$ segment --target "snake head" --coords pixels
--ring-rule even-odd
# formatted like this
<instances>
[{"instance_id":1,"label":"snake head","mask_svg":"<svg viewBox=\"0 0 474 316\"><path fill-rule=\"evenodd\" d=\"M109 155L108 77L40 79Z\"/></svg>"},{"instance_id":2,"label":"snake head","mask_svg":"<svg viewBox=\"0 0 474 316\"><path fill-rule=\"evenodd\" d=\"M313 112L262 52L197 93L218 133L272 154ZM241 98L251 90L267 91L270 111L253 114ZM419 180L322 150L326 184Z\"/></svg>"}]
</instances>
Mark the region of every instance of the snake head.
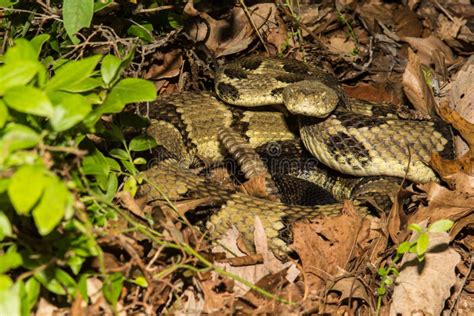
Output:
<instances>
[{"instance_id":1,"label":"snake head","mask_svg":"<svg viewBox=\"0 0 474 316\"><path fill-rule=\"evenodd\" d=\"M288 85L283 91L283 101L288 111L294 114L324 118L328 116L335 108L339 101L339 97L335 91L320 81L304 80Z\"/></svg>"}]
</instances>

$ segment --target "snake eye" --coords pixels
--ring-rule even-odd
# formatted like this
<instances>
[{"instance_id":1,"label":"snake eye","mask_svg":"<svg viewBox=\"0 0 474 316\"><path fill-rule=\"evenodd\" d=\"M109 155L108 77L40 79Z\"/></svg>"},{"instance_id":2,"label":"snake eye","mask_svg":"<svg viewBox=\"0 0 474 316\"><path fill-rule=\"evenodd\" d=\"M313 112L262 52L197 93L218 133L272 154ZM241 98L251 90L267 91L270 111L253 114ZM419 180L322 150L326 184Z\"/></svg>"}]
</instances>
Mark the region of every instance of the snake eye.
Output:
<instances>
[{"instance_id":1,"label":"snake eye","mask_svg":"<svg viewBox=\"0 0 474 316\"><path fill-rule=\"evenodd\" d=\"M283 91L283 101L289 112L293 114L298 114L307 116L320 117L322 118L328 116L335 108L339 102L339 98L335 90L318 81L305 80L287 86Z\"/></svg>"}]
</instances>

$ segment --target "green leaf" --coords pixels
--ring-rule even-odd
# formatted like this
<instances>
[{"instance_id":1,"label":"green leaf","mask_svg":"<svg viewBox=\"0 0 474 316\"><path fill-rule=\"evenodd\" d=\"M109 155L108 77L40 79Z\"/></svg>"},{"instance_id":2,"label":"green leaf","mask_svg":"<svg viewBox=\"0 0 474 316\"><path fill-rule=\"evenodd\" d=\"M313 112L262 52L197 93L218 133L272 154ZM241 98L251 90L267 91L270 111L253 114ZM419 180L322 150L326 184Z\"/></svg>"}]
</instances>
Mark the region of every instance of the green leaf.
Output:
<instances>
[{"instance_id":1,"label":"green leaf","mask_svg":"<svg viewBox=\"0 0 474 316\"><path fill-rule=\"evenodd\" d=\"M64 26L67 33L69 37L74 44L78 44L80 42L75 34L80 30L85 27L89 27L92 20L93 15L94 11L94 0L63 0L63 14Z\"/></svg>"},{"instance_id":2,"label":"green leaf","mask_svg":"<svg viewBox=\"0 0 474 316\"><path fill-rule=\"evenodd\" d=\"M22 298L22 315L30 315L30 313L32 309L35 305L38 299L40 292L41 287L39 283L34 277L30 277L25 283L25 292Z\"/></svg>"},{"instance_id":3,"label":"green leaf","mask_svg":"<svg viewBox=\"0 0 474 316\"><path fill-rule=\"evenodd\" d=\"M35 273L34 276L46 289L55 294L60 295L65 295L66 293L65 289L63 287L59 281L55 278L55 269L51 267L50 267L46 269Z\"/></svg>"},{"instance_id":4,"label":"green leaf","mask_svg":"<svg viewBox=\"0 0 474 316\"><path fill-rule=\"evenodd\" d=\"M70 86L66 89L62 89L65 91L76 93L80 93L90 91L97 88L102 86L102 84L103 84L101 80L96 78L87 78L74 85Z\"/></svg>"},{"instance_id":5,"label":"green leaf","mask_svg":"<svg viewBox=\"0 0 474 316\"><path fill-rule=\"evenodd\" d=\"M37 53L33 45L28 40L22 38L15 40L15 45L9 48L5 54L3 60L6 65L12 64L18 65L26 62L32 62L37 63Z\"/></svg>"},{"instance_id":6,"label":"green leaf","mask_svg":"<svg viewBox=\"0 0 474 316\"><path fill-rule=\"evenodd\" d=\"M41 51L43 44L49 40L50 39L50 35L48 34L42 34L35 36L30 42L34 49L36 53L36 54L37 59Z\"/></svg>"},{"instance_id":7,"label":"green leaf","mask_svg":"<svg viewBox=\"0 0 474 316\"><path fill-rule=\"evenodd\" d=\"M115 160L109 157L106 157L106 159L107 163L110 168L111 171L115 171L120 172L121 170L119 163Z\"/></svg>"},{"instance_id":8,"label":"green leaf","mask_svg":"<svg viewBox=\"0 0 474 316\"><path fill-rule=\"evenodd\" d=\"M17 251L16 246L11 246L7 251L7 252L0 256L0 274L2 274L9 271L9 270L14 269L22 265L23 261L22 257Z\"/></svg>"},{"instance_id":9,"label":"green leaf","mask_svg":"<svg viewBox=\"0 0 474 316\"><path fill-rule=\"evenodd\" d=\"M85 260L86 259L78 256L72 256L67 259L67 264L71 269L74 274L77 275L80 271Z\"/></svg>"},{"instance_id":10,"label":"green leaf","mask_svg":"<svg viewBox=\"0 0 474 316\"><path fill-rule=\"evenodd\" d=\"M3 128L7 121L9 117L8 109L4 102L0 99L0 129Z\"/></svg>"},{"instance_id":11,"label":"green leaf","mask_svg":"<svg viewBox=\"0 0 474 316\"><path fill-rule=\"evenodd\" d=\"M416 232L421 233L423 229L422 228L420 225L413 223L414 224L410 224L408 227L408 229L409 229Z\"/></svg>"},{"instance_id":12,"label":"green leaf","mask_svg":"<svg viewBox=\"0 0 474 316\"><path fill-rule=\"evenodd\" d=\"M85 97L79 94L74 94L63 92L57 92L59 91L50 94L50 98L54 105L54 112L51 118L50 123L55 131L64 131L72 127L84 119L87 114L92 110L92 106Z\"/></svg>"},{"instance_id":13,"label":"green leaf","mask_svg":"<svg viewBox=\"0 0 474 316\"><path fill-rule=\"evenodd\" d=\"M141 135L132 139L130 143L129 144L129 150L132 151L143 151L151 149L157 146L157 142L156 141L153 137L146 135Z\"/></svg>"},{"instance_id":14,"label":"green leaf","mask_svg":"<svg viewBox=\"0 0 474 316\"><path fill-rule=\"evenodd\" d=\"M18 3L20 1L16 0L18 1L4 0L0 0L0 7L1 7L5 8L10 7Z\"/></svg>"},{"instance_id":15,"label":"green leaf","mask_svg":"<svg viewBox=\"0 0 474 316\"><path fill-rule=\"evenodd\" d=\"M6 275L0 274L0 292L6 290L8 290L13 284L13 282L10 277Z\"/></svg>"},{"instance_id":16,"label":"green leaf","mask_svg":"<svg viewBox=\"0 0 474 316\"><path fill-rule=\"evenodd\" d=\"M103 292L104 296L109 303L113 306L115 307L120 296L121 291L124 278L121 273L117 272L110 275L107 275L105 279L104 280Z\"/></svg>"},{"instance_id":17,"label":"green leaf","mask_svg":"<svg viewBox=\"0 0 474 316\"><path fill-rule=\"evenodd\" d=\"M94 3L94 12L97 12L105 8L111 4L112 2L113 4L113 0L102 0Z\"/></svg>"},{"instance_id":18,"label":"green leaf","mask_svg":"<svg viewBox=\"0 0 474 316\"><path fill-rule=\"evenodd\" d=\"M421 233L417 241L417 243L416 252L418 256L423 256L426 252L428 248L429 244L429 236L425 233Z\"/></svg>"},{"instance_id":19,"label":"green leaf","mask_svg":"<svg viewBox=\"0 0 474 316\"><path fill-rule=\"evenodd\" d=\"M377 290L377 294L378 296L382 296L386 294L386 288L383 286L379 287Z\"/></svg>"},{"instance_id":20,"label":"green leaf","mask_svg":"<svg viewBox=\"0 0 474 316\"><path fill-rule=\"evenodd\" d=\"M30 86L18 86L10 89L5 93L4 99L8 106L19 112L31 114L48 117L52 116L53 112L53 108L51 102L44 91L38 89Z\"/></svg>"},{"instance_id":21,"label":"green leaf","mask_svg":"<svg viewBox=\"0 0 474 316\"><path fill-rule=\"evenodd\" d=\"M133 280L133 284L134 283L140 286L145 288L148 287L148 283L144 277L143 276L139 276Z\"/></svg>"},{"instance_id":22,"label":"green leaf","mask_svg":"<svg viewBox=\"0 0 474 316\"><path fill-rule=\"evenodd\" d=\"M64 287L67 291L67 293L73 296L75 296L76 290L77 285L74 279L65 271L59 268L55 268L55 272L54 270L56 280L58 280Z\"/></svg>"},{"instance_id":23,"label":"green leaf","mask_svg":"<svg viewBox=\"0 0 474 316\"><path fill-rule=\"evenodd\" d=\"M79 293L86 303L89 301L88 291L87 290L87 280L89 276L88 274L82 274L79 279L77 288Z\"/></svg>"},{"instance_id":24,"label":"green leaf","mask_svg":"<svg viewBox=\"0 0 474 316\"><path fill-rule=\"evenodd\" d=\"M127 34L131 36L135 36L141 39L147 43L151 43L154 39L151 32L152 32L153 28L152 24L148 23L144 24L138 25L131 25L127 31Z\"/></svg>"},{"instance_id":25,"label":"green leaf","mask_svg":"<svg viewBox=\"0 0 474 316\"><path fill-rule=\"evenodd\" d=\"M137 102L154 101L156 98L156 89L152 82L142 79L132 78L128 78L122 80L115 85L101 108L101 113L117 113L122 110L125 104Z\"/></svg>"},{"instance_id":26,"label":"green leaf","mask_svg":"<svg viewBox=\"0 0 474 316\"><path fill-rule=\"evenodd\" d=\"M5 65L0 67L0 96L4 95L7 90L13 87L25 85L33 79L33 78L38 72L40 68L37 62L26 61L21 64L11 64Z\"/></svg>"},{"instance_id":27,"label":"green leaf","mask_svg":"<svg viewBox=\"0 0 474 316\"><path fill-rule=\"evenodd\" d=\"M0 155L7 154L16 150L30 148L35 146L40 140L40 136L32 129L24 125L13 123L9 123L5 128L3 136L0 139Z\"/></svg>"},{"instance_id":28,"label":"green leaf","mask_svg":"<svg viewBox=\"0 0 474 316\"><path fill-rule=\"evenodd\" d=\"M21 296L20 292L21 288L21 281L6 289L0 291L0 310L2 315L15 316L21 316ZM0 276L0 282L3 282L7 278L4 276Z\"/></svg>"},{"instance_id":29,"label":"green leaf","mask_svg":"<svg viewBox=\"0 0 474 316\"><path fill-rule=\"evenodd\" d=\"M168 15L168 22L171 27L175 29L176 29L180 28L183 24L183 22L182 15L177 14L172 12L169 12Z\"/></svg>"},{"instance_id":30,"label":"green leaf","mask_svg":"<svg viewBox=\"0 0 474 316\"><path fill-rule=\"evenodd\" d=\"M89 175L104 176L108 176L110 169L109 165L104 155L96 149L94 151L83 159L83 170L84 174Z\"/></svg>"},{"instance_id":31,"label":"green leaf","mask_svg":"<svg viewBox=\"0 0 474 316\"><path fill-rule=\"evenodd\" d=\"M408 252L412 245L412 243L407 241L405 241L400 244L397 249L397 253L402 254Z\"/></svg>"},{"instance_id":32,"label":"green leaf","mask_svg":"<svg viewBox=\"0 0 474 316\"><path fill-rule=\"evenodd\" d=\"M72 196L62 181L56 178L51 178L49 184L44 189L44 193L37 207L32 212L33 218L40 234L44 236L50 233L61 221L64 217L67 208L72 202Z\"/></svg>"},{"instance_id":33,"label":"green leaf","mask_svg":"<svg viewBox=\"0 0 474 316\"><path fill-rule=\"evenodd\" d=\"M133 196L131 197L135 196L136 193L138 188L137 187L137 182L135 178L133 177L128 177L124 184L124 190L130 192L130 194Z\"/></svg>"},{"instance_id":34,"label":"green leaf","mask_svg":"<svg viewBox=\"0 0 474 316\"><path fill-rule=\"evenodd\" d=\"M110 173L109 178L108 176L108 181L106 190L105 197L107 200L107 201L112 202L117 192L118 186L118 178L116 173Z\"/></svg>"},{"instance_id":35,"label":"green leaf","mask_svg":"<svg viewBox=\"0 0 474 316\"><path fill-rule=\"evenodd\" d=\"M113 55L106 55L102 61L101 66L101 75L103 80L106 85L109 85L117 76L119 72L122 62L120 59Z\"/></svg>"},{"instance_id":36,"label":"green leaf","mask_svg":"<svg viewBox=\"0 0 474 316\"><path fill-rule=\"evenodd\" d=\"M124 161L121 161L124 166L132 175L136 175L138 171L134 164L128 161L122 160Z\"/></svg>"},{"instance_id":37,"label":"green leaf","mask_svg":"<svg viewBox=\"0 0 474 316\"><path fill-rule=\"evenodd\" d=\"M454 222L450 220L446 219L442 219L435 222L429 226L428 231L433 232L445 232L449 231L454 224Z\"/></svg>"},{"instance_id":38,"label":"green leaf","mask_svg":"<svg viewBox=\"0 0 474 316\"><path fill-rule=\"evenodd\" d=\"M134 164L137 165L143 165L147 163L146 159L142 157L137 157L139 158L135 158L133 161Z\"/></svg>"},{"instance_id":39,"label":"green leaf","mask_svg":"<svg viewBox=\"0 0 474 316\"><path fill-rule=\"evenodd\" d=\"M61 90L68 91L68 89L73 89L81 82L90 76L91 76L95 68L101 57L99 54L94 56L88 57L81 60L75 61L70 61L61 66L55 73L53 77L48 83L46 87L47 91Z\"/></svg>"},{"instance_id":40,"label":"green leaf","mask_svg":"<svg viewBox=\"0 0 474 316\"><path fill-rule=\"evenodd\" d=\"M389 286L393 284L393 281L391 277L387 277L386 279L385 277L383 284L384 282L384 284Z\"/></svg>"},{"instance_id":41,"label":"green leaf","mask_svg":"<svg viewBox=\"0 0 474 316\"><path fill-rule=\"evenodd\" d=\"M111 150L110 149L109 154L113 157L122 160L129 160L129 156L127 152L124 150L119 148L115 148Z\"/></svg>"},{"instance_id":42,"label":"green leaf","mask_svg":"<svg viewBox=\"0 0 474 316\"><path fill-rule=\"evenodd\" d=\"M9 198L15 209L18 214L23 215L28 214L31 209L37 202L43 192L44 188L47 183L47 179L45 175L45 171L44 167L35 165L31 166L27 165L19 168L12 177L8 189Z\"/></svg>"},{"instance_id":43,"label":"green leaf","mask_svg":"<svg viewBox=\"0 0 474 316\"><path fill-rule=\"evenodd\" d=\"M14 236L13 235L12 226L9 219L5 213L1 211L0 212L0 241L1 241L6 237Z\"/></svg>"}]
</instances>

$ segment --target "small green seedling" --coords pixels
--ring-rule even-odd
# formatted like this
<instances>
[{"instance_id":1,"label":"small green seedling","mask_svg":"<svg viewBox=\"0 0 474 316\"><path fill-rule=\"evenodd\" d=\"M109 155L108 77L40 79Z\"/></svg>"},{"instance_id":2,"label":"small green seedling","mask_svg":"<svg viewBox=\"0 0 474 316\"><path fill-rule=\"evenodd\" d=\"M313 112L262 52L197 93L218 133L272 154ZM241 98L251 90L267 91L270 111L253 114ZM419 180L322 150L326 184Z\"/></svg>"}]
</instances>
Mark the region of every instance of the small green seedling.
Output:
<instances>
[{"instance_id":1,"label":"small green seedling","mask_svg":"<svg viewBox=\"0 0 474 316\"><path fill-rule=\"evenodd\" d=\"M381 280L380 284L377 290L377 314L379 314L382 298L387 294L387 287L393 285L395 278L400 274L396 266L402 258L405 253L412 253L416 254L419 262L424 261L426 252L427 252L429 244L429 237L428 232L447 232L453 226L454 222L446 219L442 219L435 222L427 228L424 228L417 224L410 224L407 228L419 234L415 239L416 240L402 242L397 248L396 254L388 267L381 267L378 271L378 275L380 276Z\"/></svg>"}]
</instances>

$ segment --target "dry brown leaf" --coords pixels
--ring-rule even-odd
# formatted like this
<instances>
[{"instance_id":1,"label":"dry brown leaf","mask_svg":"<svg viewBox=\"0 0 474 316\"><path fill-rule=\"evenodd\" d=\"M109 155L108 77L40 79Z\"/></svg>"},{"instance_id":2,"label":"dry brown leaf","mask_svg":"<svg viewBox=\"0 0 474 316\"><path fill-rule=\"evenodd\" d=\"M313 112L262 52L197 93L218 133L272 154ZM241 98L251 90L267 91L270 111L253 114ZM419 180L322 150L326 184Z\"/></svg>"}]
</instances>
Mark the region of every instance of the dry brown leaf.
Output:
<instances>
[{"instance_id":1,"label":"dry brown leaf","mask_svg":"<svg viewBox=\"0 0 474 316\"><path fill-rule=\"evenodd\" d=\"M452 181L456 178L448 178L449 175L459 172L463 172L469 175L474 175L474 124L470 123L462 117L455 111L448 107L445 102L438 107L438 111L443 120L449 123L456 129L467 143L468 151L454 160L445 160L437 153L432 153L431 165L452 188L456 184Z\"/></svg>"},{"instance_id":2,"label":"dry brown leaf","mask_svg":"<svg viewBox=\"0 0 474 316\"><path fill-rule=\"evenodd\" d=\"M417 55L410 49L408 51L408 62L403 75L403 88L406 95L417 111L427 115L430 115L434 113L434 107L435 101L430 88L426 84Z\"/></svg>"},{"instance_id":3,"label":"dry brown leaf","mask_svg":"<svg viewBox=\"0 0 474 316\"><path fill-rule=\"evenodd\" d=\"M330 291L337 291L341 293L340 298L342 300L349 298L356 298L361 299L368 303L370 300L369 292L365 286L358 278L352 277L346 277L339 280L331 287Z\"/></svg>"},{"instance_id":4,"label":"dry brown leaf","mask_svg":"<svg viewBox=\"0 0 474 316\"><path fill-rule=\"evenodd\" d=\"M291 247L299 254L305 275L306 284L316 291L323 286L326 280L340 271L344 269L351 255L357 255L358 244L365 243L369 235L370 223L369 219L362 219L356 215L349 215L345 214L341 216L332 218L317 219L310 223L298 222L294 224L293 235L294 241ZM354 254L350 251L355 247Z\"/></svg>"},{"instance_id":5,"label":"dry brown leaf","mask_svg":"<svg viewBox=\"0 0 474 316\"><path fill-rule=\"evenodd\" d=\"M115 197L120 200L121 204L130 211L137 216L144 218L144 214L142 209L138 204L136 200L134 199L129 191L121 191L117 193L116 193Z\"/></svg>"},{"instance_id":6,"label":"dry brown leaf","mask_svg":"<svg viewBox=\"0 0 474 316\"><path fill-rule=\"evenodd\" d=\"M218 300L215 300L213 295L207 295L206 281L201 282L201 289L203 290L204 296L201 293L187 289L186 289L182 295L182 299L183 305L179 308L173 310L173 315L181 315L185 316L192 315L200 315L208 308L212 311L213 306L207 306L212 304L217 301L222 303L222 299ZM212 293L216 296L219 295L216 293ZM218 307L222 307L222 305Z\"/></svg>"},{"instance_id":7,"label":"dry brown leaf","mask_svg":"<svg viewBox=\"0 0 474 316\"><path fill-rule=\"evenodd\" d=\"M199 12L193 7L192 2L188 2L185 7L184 12L189 15L194 16L198 16L207 21L195 25L190 29L189 33L191 37L199 41L206 39L205 44L208 49L213 52L215 57L225 56L239 52L245 49L258 37L255 28L259 31L262 36L266 38L268 33L275 32L281 34L276 15L278 13L275 4L265 3L255 5L247 8L254 25L250 22L243 8L237 6L233 8L227 20L216 20L204 12Z\"/></svg>"},{"instance_id":8,"label":"dry brown leaf","mask_svg":"<svg viewBox=\"0 0 474 316\"><path fill-rule=\"evenodd\" d=\"M37 306L36 311L34 315L37 316L47 316L54 315L58 312L59 308L57 306L53 305L43 298L40 298L38 303Z\"/></svg>"},{"instance_id":9,"label":"dry brown leaf","mask_svg":"<svg viewBox=\"0 0 474 316\"><path fill-rule=\"evenodd\" d=\"M355 60L358 56L353 53L356 47L354 40L350 37L348 37L345 31L338 31L331 33L331 36L323 39L322 42L330 52L334 54L339 55L346 60L351 61Z\"/></svg>"},{"instance_id":10,"label":"dry brown leaf","mask_svg":"<svg viewBox=\"0 0 474 316\"><path fill-rule=\"evenodd\" d=\"M420 206L418 211L408 217L408 223L416 223L428 219L432 222L442 219L449 219L455 221L468 215L474 212L474 191L472 177L465 179L463 174L458 174L457 177L460 182L460 187L455 191L450 190L436 183L429 183L420 187L427 192L428 206Z\"/></svg>"},{"instance_id":11,"label":"dry brown leaf","mask_svg":"<svg viewBox=\"0 0 474 316\"><path fill-rule=\"evenodd\" d=\"M450 19L443 14L438 15L438 27L436 30L437 35L443 40L451 41L455 39L459 33L461 28L468 22L464 19L455 17L452 19Z\"/></svg>"},{"instance_id":12,"label":"dry brown leaf","mask_svg":"<svg viewBox=\"0 0 474 316\"><path fill-rule=\"evenodd\" d=\"M387 91L383 85L383 84L376 83L370 84L362 82L358 82L355 86L343 85L344 91L351 97L356 99L363 100L371 102L380 103L400 104L400 100L394 91Z\"/></svg>"},{"instance_id":13,"label":"dry brown leaf","mask_svg":"<svg viewBox=\"0 0 474 316\"><path fill-rule=\"evenodd\" d=\"M161 52L157 52L154 56L155 61L148 71L145 75L145 79L157 80L160 79L172 78L179 75L184 62L181 49L176 49L165 53Z\"/></svg>"},{"instance_id":14,"label":"dry brown leaf","mask_svg":"<svg viewBox=\"0 0 474 316\"><path fill-rule=\"evenodd\" d=\"M412 10L405 6L401 6L393 11L393 17L395 25L395 31L398 36L403 37L403 36L418 37L422 35L423 31L423 26L416 13L415 14Z\"/></svg>"},{"instance_id":15,"label":"dry brown leaf","mask_svg":"<svg viewBox=\"0 0 474 316\"><path fill-rule=\"evenodd\" d=\"M77 295L72 304L70 312L71 312L71 316L87 316L87 304L82 297L82 296L79 291L78 291Z\"/></svg>"},{"instance_id":16,"label":"dry brown leaf","mask_svg":"<svg viewBox=\"0 0 474 316\"><path fill-rule=\"evenodd\" d=\"M470 57L456 75L453 82L452 82L448 97L450 106L463 118L469 122L474 124L474 56L470 56ZM467 152L468 148L464 141L457 137L456 143L456 153L460 156Z\"/></svg>"},{"instance_id":17,"label":"dry brown leaf","mask_svg":"<svg viewBox=\"0 0 474 316\"><path fill-rule=\"evenodd\" d=\"M438 53L445 58L446 65L450 65L454 63L454 57L451 49L438 38L433 35L429 35L431 36L425 38L409 37L402 37L401 40L406 42L415 50L420 63L428 66L430 64L435 62L435 58L433 54Z\"/></svg>"},{"instance_id":18,"label":"dry brown leaf","mask_svg":"<svg viewBox=\"0 0 474 316\"><path fill-rule=\"evenodd\" d=\"M460 262L461 257L456 251L449 247L450 236L446 233L432 233L428 233L429 239L429 247L423 262L419 264L416 254L406 253L403 258L399 276L395 279L395 284L390 311L390 315L413 315L413 313L419 313L433 315L440 315L445 305L445 300L450 297L450 289L456 282L455 266ZM412 242L416 237L415 235L411 239Z\"/></svg>"},{"instance_id":19,"label":"dry brown leaf","mask_svg":"<svg viewBox=\"0 0 474 316\"><path fill-rule=\"evenodd\" d=\"M255 221L254 240L257 253L263 257L263 264L258 264L250 266L241 266L237 267L233 266L228 263L216 263L216 266L219 266L223 268L227 271L236 275L254 284L265 276L271 273L276 273L293 265L292 262L282 263L274 256L272 251L269 250L264 229L260 219L256 216ZM214 247L212 251L215 253L220 253L225 252L232 256L236 256L240 257L245 255L237 246L237 241L240 235L237 229L234 227L233 229L228 231L219 241L220 245ZM239 295L245 294L249 289L248 287L236 281L236 287L234 288L234 292Z\"/></svg>"}]
</instances>

